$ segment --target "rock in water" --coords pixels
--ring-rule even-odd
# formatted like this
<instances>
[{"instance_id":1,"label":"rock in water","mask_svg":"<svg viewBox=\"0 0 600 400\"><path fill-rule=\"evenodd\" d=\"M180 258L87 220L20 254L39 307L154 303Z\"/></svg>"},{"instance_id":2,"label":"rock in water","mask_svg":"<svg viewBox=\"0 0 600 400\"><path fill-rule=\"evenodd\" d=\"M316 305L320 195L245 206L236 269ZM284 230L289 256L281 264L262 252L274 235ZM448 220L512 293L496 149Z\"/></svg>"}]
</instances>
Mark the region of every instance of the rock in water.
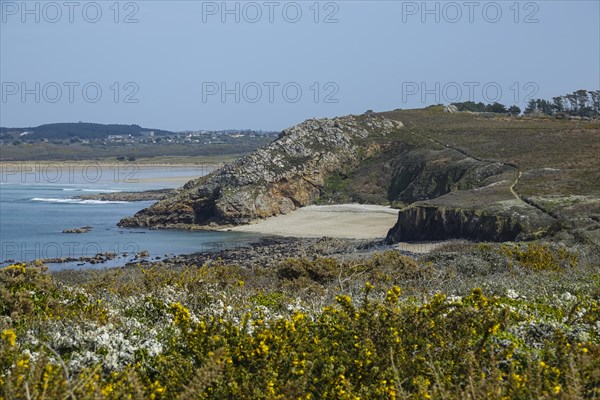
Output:
<instances>
[{"instance_id":1,"label":"rock in water","mask_svg":"<svg viewBox=\"0 0 600 400\"><path fill-rule=\"evenodd\" d=\"M92 230L94 228L91 226L86 226L79 228L65 229L61 232L64 233L86 233Z\"/></svg>"}]
</instances>

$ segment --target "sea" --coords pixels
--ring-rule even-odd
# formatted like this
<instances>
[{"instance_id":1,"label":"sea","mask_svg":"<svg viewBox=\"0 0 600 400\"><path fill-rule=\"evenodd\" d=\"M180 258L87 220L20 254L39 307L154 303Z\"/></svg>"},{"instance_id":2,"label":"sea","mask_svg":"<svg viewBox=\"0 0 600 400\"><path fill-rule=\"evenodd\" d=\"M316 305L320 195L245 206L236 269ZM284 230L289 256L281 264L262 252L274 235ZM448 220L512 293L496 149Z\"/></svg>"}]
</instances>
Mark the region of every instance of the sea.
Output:
<instances>
[{"instance_id":1,"label":"sea","mask_svg":"<svg viewBox=\"0 0 600 400\"><path fill-rule=\"evenodd\" d=\"M250 233L172 230L153 230L141 228L123 228L116 226L119 220L151 205L152 201L136 202L85 200L73 198L78 195L106 192L124 192L177 187L189 180L207 174L210 170L204 166L163 167L126 164L105 165L95 164L73 166L38 164L2 163L0 174L0 267L19 261L31 261L39 259L94 257L101 253L117 253L117 257L103 263L75 262L47 264L50 270L103 268L121 266L139 259L139 252L148 252L147 260L157 260L170 256L245 247L260 236ZM84 233L62 233L66 229L80 228L91 225L91 231Z\"/></svg>"}]
</instances>

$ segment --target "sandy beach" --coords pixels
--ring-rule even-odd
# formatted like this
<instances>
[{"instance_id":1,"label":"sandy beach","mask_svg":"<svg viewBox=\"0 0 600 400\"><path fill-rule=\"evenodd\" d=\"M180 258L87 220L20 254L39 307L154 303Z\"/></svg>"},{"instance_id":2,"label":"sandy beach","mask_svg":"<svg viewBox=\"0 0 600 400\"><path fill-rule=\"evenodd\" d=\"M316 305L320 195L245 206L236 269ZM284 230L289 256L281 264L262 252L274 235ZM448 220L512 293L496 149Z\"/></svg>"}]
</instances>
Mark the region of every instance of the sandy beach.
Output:
<instances>
[{"instance_id":1,"label":"sandy beach","mask_svg":"<svg viewBox=\"0 0 600 400\"><path fill-rule=\"evenodd\" d=\"M227 229L236 232L250 232L263 234L301 238L312 238L329 237L347 239L382 239L386 237L389 229L393 227L397 220L398 210L387 206L355 204L343 204L341 205L327 205L321 206L313 205L298 209L289 214L273 217L247 225L243 225ZM411 243L401 242L394 245L397 249L417 253L428 253L445 242L425 242Z\"/></svg>"},{"instance_id":2,"label":"sandy beach","mask_svg":"<svg viewBox=\"0 0 600 400\"><path fill-rule=\"evenodd\" d=\"M341 238L372 239L386 237L388 230L396 223L398 210L386 206L351 204L342 205L310 206L298 209L289 214L270 218L248 225L233 227L231 231L246 232L253 232L274 235L298 237L320 237L327 236Z\"/></svg>"}]
</instances>

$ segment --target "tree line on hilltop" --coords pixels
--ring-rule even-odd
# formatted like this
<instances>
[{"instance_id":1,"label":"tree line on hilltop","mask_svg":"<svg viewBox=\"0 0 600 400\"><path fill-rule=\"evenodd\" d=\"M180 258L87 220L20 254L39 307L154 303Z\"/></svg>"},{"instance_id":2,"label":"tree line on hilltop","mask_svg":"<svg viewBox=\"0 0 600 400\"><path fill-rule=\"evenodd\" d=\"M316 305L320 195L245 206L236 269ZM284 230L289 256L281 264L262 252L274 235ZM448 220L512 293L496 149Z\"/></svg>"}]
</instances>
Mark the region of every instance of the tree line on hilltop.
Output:
<instances>
[{"instance_id":1,"label":"tree line on hilltop","mask_svg":"<svg viewBox=\"0 0 600 400\"><path fill-rule=\"evenodd\" d=\"M463 102L451 103L456 106L459 111L484 112L508 114L517 115L521 113L521 110L518 106L514 105L508 108L504 105L500 103L496 102L489 104L485 104L481 102L477 103L470 101Z\"/></svg>"},{"instance_id":2,"label":"tree line on hilltop","mask_svg":"<svg viewBox=\"0 0 600 400\"><path fill-rule=\"evenodd\" d=\"M600 116L600 90L591 91L583 90L578 90L573 93L561 96L553 97L551 101L542 99L530 99L524 113L526 114L541 113L553 116L568 116L591 117L596 117Z\"/></svg>"},{"instance_id":3,"label":"tree line on hilltop","mask_svg":"<svg viewBox=\"0 0 600 400\"><path fill-rule=\"evenodd\" d=\"M523 113L525 115L542 114L559 117L576 116L581 117L596 118L600 116L600 90L594 90L590 91L581 89L566 95L554 97L550 100L540 99L530 99ZM460 111L483 112L516 115L521 114L521 109L515 105L508 107L503 104L496 102L489 104L485 104L481 102L465 101L467 102L460 102L452 103Z\"/></svg>"}]
</instances>

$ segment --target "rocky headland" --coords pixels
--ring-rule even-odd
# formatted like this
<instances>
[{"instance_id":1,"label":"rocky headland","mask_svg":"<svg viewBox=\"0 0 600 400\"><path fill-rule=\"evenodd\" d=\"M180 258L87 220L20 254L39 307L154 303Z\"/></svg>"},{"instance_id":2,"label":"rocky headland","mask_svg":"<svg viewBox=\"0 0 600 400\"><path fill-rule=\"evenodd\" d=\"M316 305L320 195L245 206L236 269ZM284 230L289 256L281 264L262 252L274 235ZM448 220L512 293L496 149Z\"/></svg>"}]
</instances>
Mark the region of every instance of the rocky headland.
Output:
<instances>
[{"instance_id":1,"label":"rocky headland","mask_svg":"<svg viewBox=\"0 0 600 400\"><path fill-rule=\"evenodd\" d=\"M119 224L124 227L197 228L244 224L256 219L286 214L296 209L310 204L320 197L327 177L342 169L358 165L360 161L381 148L377 141L402 128L401 122L374 116L364 117L351 117L317 120L310 120L282 132L278 140L204 177L188 182L180 192L141 211L133 217L123 219Z\"/></svg>"},{"instance_id":2,"label":"rocky headland","mask_svg":"<svg viewBox=\"0 0 600 400\"><path fill-rule=\"evenodd\" d=\"M283 131L274 142L208 175L191 181L175 192L165 194L161 201L119 222L119 226L186 229L219 229L245 224L287 213L308 205L353 203L391 205L398 209L398 219L387 235L386 243L461 238L478 241L508 241L533 239L570 230L593 242L600 231L599 190L589 172L592 161L594 125L586 121L565 121L491 117L466 113L448 113L434 107L429 109L400 111L308 121ZM570 158L575 150L587 163L575 166ZM542 130L548 135L543 141L531 136ZM592 143L592 149L578 148L576 143ZM570 143L571 147L559 148L563 143Z\"/></svg>"}]
</instances>

